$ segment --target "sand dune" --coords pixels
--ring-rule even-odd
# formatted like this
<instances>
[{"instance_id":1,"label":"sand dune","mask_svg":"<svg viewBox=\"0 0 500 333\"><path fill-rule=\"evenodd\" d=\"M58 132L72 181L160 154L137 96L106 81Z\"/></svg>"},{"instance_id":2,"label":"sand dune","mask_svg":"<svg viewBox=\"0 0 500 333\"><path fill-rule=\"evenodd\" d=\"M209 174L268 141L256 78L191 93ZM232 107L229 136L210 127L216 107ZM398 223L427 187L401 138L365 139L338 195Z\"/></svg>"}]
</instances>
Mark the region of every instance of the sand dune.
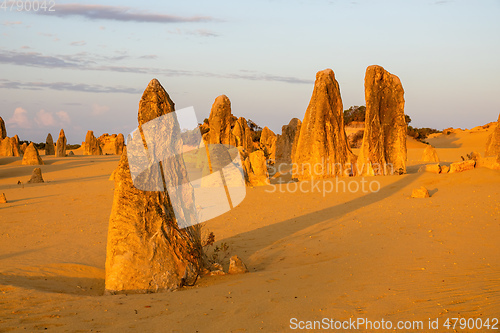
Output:
<instances>
[{"instance_id":1,"label":"sand dune","mask_svg":"<svg viewBox=\"0 0 500 333\"><path fill-rule=\"evenodd\" d=\"M132 331L227 332L283 331L289 329L290 319L307 320L365 318L372 320L421 320L427 324L429 318L487 318L497 317L500 306L500 278L498 242L500 235L500 172L483 168L462 173L441 175L417 173L424 145L410 140L408 175L367 178L380 183L381 189L378 193L319 192L294 193L271 186L248 188L245 200L235 209L204 224L204 231L214 231L217 241L229 244L231 254L239 254L251 272L243 275L202 277L196 285L173 293L103 296L107 230L114 185L107 179L118 163L118 156L76 156L64 158L42 156L46 164L41 166L46 183L17 185L18 180L26 184L34 167L20 165L20 158L0 158L0 191L5 193L10 203L0 205L0 331L36 330L126 332ZM465 131L448 135L438 135L428 141L435 146L441 159L447 163L460 159L460 155L481 148L488 130L477 132ZM424 185L433 196L428 199L410 199L411 189ZM355 177L343 179L347 182L362 180Z\"/></svg>"}]
</instances>

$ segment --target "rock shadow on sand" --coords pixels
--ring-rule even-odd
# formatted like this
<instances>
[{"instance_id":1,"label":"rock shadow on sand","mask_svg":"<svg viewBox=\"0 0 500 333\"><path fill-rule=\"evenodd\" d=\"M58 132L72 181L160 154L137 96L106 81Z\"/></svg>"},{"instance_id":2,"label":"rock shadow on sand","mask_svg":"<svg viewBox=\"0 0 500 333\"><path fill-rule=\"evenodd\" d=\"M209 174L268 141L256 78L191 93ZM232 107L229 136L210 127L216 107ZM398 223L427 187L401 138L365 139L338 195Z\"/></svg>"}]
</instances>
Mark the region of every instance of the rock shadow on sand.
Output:
<instances>
[{"instance_id":1,"label":"rock shadow on sand","mask_svg":"<svg viewBox=\"0 0 500 333\"><path fill-rule=\"evenodd\" d=\"M413 183L423 174L417 173L404 176L396 182L382 188L377 192L373 192L346 202L341 203L334 206L295 217L287 219L283 221L246 232L235 235L223 240L230 244L237 244L244 239L252 240L253 239L266 239L266 242L261 244L245 255L247 258L267 247L298 232L315 225L331 220L336 220L347 214L381 201L387 198ZM265 262L258 265L261 266L266 266ZM267 257L266 261L271 259Z\"/></svg>"}]
</instances>

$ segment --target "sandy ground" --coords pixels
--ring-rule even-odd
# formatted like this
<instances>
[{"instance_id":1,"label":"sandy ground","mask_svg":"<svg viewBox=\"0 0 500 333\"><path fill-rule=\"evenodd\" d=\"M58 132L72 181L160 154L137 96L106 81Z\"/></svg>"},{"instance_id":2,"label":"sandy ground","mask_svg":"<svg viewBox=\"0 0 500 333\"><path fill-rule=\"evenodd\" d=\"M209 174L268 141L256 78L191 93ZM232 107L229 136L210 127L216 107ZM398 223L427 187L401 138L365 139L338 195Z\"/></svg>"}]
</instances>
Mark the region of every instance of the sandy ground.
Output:
<instances>
[{"instance_id":1,"label":"sandy ground","mask_svg":"<svg viewBox=\"0 0 500 333\"><path fill-rule=\"evenodd\" d=\"M46 164L41 167L46 183L17 185L18 180L24 183L30 178L33 166L22 166L19 158L0 158L0 191L5 193L10 203L0 205L0 331L125 332L278 332L290 330L290 318L306 321L328 319L343 320L363 318L374 321L421 321L426 325L424 331L454 332L441 327L447 318L498 318L500 306L500 172L482 168L462 173L441 175L417 173L424 145L410 142L408 152L408 174L403 176L374 177L364 179L374 188L380 184L380 191L373 193L343 191L341 182L337 193L335 179L319 183L319 191L333 184L333 192L324 194L307 184L303 184L304 194L294 189L297 184L248 188L245 200L235 209L204 224L205 231L214 231L217 241L228 243L230 254L239 254L251 272L243 275L203 277L196 285L176 292L155 294L103 296L107 229L113 194L113 183L107 179L119 161L117 156L76 156L64 158L43 157ZM450 163L473 150L483 153L489 129L479 133L461 132L427 140L436 147L443 163ZM425 199L410 199L411 189L424 185L433 197ZM342 180L354 189L363 179L355 177ZM428 319L439 319L440 329L428 330Z\"/></svg>"}]
</instances>

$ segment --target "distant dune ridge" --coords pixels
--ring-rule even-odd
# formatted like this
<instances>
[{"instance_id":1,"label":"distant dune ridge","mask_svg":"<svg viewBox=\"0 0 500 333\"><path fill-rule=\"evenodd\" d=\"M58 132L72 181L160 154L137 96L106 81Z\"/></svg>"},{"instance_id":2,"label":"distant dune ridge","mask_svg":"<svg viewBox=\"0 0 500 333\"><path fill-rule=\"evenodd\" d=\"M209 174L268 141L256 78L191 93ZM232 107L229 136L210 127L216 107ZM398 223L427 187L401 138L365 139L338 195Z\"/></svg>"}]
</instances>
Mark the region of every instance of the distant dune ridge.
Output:
<instances>
[{"instance_id":1,"label":"distant dune ridge","mask_svg":"<svg viewBox=\"0 0 500 333\"><path fill-rule=\"evenodd\" d=\"M317 73L313 93L301 126L296 149L292 162L298 167L293 168L293 177L300 180L314 178L324 178L350 175L351 169L346 173L345 166L355 162L356 158L350 149L344 127L343 106L341 98L339 85L335 78L333 70L327 69Z\"/></svg>"},{"instance_id":2,"label":"distant dune ridge","mask_svg":"<svg viewBox=\"0 0 500 333\"><path fill-rule=\"evenodd\" d=\"M198 226L178 229L171 201L166 191L143 191L136 188L132 182L127 155L125 148L113 177L115 185L113 205L109 222L106 261L105 289L108 294L137 292L141 293L174 290L195 281L201 267L201 236ZM139 104L138 121L142 136L142 125L153 119L174 111L174 103L158 81L153 79L144 92ZM164 161L162 167L174 176L178 174L186 175L185 166L176 159ZM184 187L181 207L190 207L194 202L192 188ZM177 133L170 128L156 128L151 134L164 133ZM148 177L157 177L157 174L151 173ZM167 126L178 126L170 122ZM173 137L169 140L179 140ZM184 214L190 214L189 210Z\"/></svg>"},{"instance_id":3,"label":"distant dune ridge","mask_svg":"<svg viewBox=\"0 0 500 333\"><path fill-rule=\"evenodd\" d=\"M388 174L393 171L400 174L406 173L406 165L407 153L406 148L407 126L404 113L404 91L401 83L398 77L388 72L381 66L374 65L367 68L365 76L365 97L366 107L365 130L359 157L358 163L363 169L363 174L370 175L379 175ZM386 165L392 166L386 169Z\"/></svg>"}]
</instances>

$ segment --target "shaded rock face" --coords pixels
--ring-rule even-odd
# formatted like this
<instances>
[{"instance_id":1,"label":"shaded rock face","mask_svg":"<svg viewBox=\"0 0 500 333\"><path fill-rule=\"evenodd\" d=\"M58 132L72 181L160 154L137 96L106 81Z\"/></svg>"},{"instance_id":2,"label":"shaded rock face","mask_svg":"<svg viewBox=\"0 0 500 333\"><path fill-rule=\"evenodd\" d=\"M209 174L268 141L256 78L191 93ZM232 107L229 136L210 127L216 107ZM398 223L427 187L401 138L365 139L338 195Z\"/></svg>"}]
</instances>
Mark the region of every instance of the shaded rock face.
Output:
<instances>
[{"instance_id":1,"label":"shaded rock face","mask_svg":"<svg viewBox=\"0 0 500 333\"><path fill-rule=\"evenodd\" d=\"M500 155L500 114L499 116L496 127L493 132L489 137L486 145L486 149L485 156L495 156Z\"/></svg>"},{"instance_id":2,"label":"shaded rock face","mask_svg":"<svg viewBox=\"0 0 500 333\"><path fill-rule=\"evenodd\" d=\"M24 154L26 150L27 146L27 144L25 141L20 147L21 153Z\"/></svg>"},{"instance_id":3,"label":"shaded rock face","mask_svg":"<svg viewBox=\"0 0 500 333\"><path fill-rule=\"evenodd\" d=\"M66 155L66 147L67 141L65 135L65 133L63 129L61 129L56 145L56 157L65 157Z\"/></svg>"},{"instance_id":4,"label":"shaded rock face","mask_svg":"<svg viewBox=\"0 0 500 333\"><path fill-rule=\"evenodd\" d=\"M275 161L276 157L276 142L277 138L276 134L272 131L266 126L262 131L260 139L260 143L262 147L267 159L273 162Z\"/></svg>"},{"instance_id":5,"label":"shaded rock face","mask_svg":"<svg viewBox=\"0 0 500 333\"><path fill-rule=\"evenodd\" d=\"M86 135L84 149L84 155L102 155L102 150L98 141L96 137L94 136L93 131L89 130Z\"/></svg>"},{"instance_id":6,"label":"shaded rock face","mask_svg":"<svg viewBox=\"0 0 500 333\"><path fill-rule=\"evenodd\" d=\"M14 137L10 138L12 150L13 152L13 156L19 157L23 155L22 154L19 143L19 138L16 134Z\"/></svg>"},{"instance_id":7,"label":"shaded rock face","mask_svg":"<svg viewBox=\"0 0 500 333\"><path fill-rule=\"evenodd\" d=\"M266 159L263 151L259 150L253 152L249 154L242 146L238 147L244 173L245 179L246 184L250 186L261 186L269 184L269 172L268 174Z\"/></svg>"},{"instance_id":8,"label":"shaded rock face","mask_svg":"<svg viewBox=\"0 0 500 333\"><path fill-rule=\"evenodd\" d=\"M22 164L25 165L43 165L44 163L41 158L37 149L32 142L32 143L27 147L22 160Z\"/></svg>"},{"instance_id":9,"label":"shaded rock face","mask_svg":"<svg viewBox=\"0 0 500 333\"><path fill-rule=\"evenodd\" d=\"M276 153L275 157L277 163L291 163L296 149L299 136L300 130L302 123L298 118L292 118L288 125L282 126L282 134L277 136L276 145Z\"/></svg>"},{"instance_id":10,"label":"shaded rock face","mask_svg":"<svg viewBox=\"0 0 500 333\"><path fill-rule=\"evenodd\" d=\"M1 193L0 196L0 203L8 203L7 199L5 195L5 193Z\"/></svg>"},{"instance_id":11,"label":"shaded rock face","mask_svg":"<svg viewBox=\"0 0 500 333\"><path fill-rule=\"evenodd\" d=\"M7 137L7 133L4 120L3 120L1 116L0 119L0 140L5 138Z\"/></svg>"},{"instance_id":12,"label":"shaded rock face","mask_svg":"<svg viewBox=\"0 0 500 333\"><path fill-rule=\"evenodd\" d=\"M47 136L45 146L45 155L55 155L55 149L53 139L50 133Z\"/></svg>"},{"instance_id":13,"label":"shaded rock face","mask_svg":"<svg viewBox=\"0 0 500 333\"><path fill-rule=\"evenodd\" d=\"M294 166L292 170L293 176L300 180L315 178L315 179L350 175L352 171L351 165L355 160L355 156L350 149L344 127L343 108L339 86L331 69L327 69L317 73L314 89L310 102L300 129L296 150L292 159Z\"/></svg>"},{"instance_id":14,"label":"shaded rock face","mask_svg":"<svg viewBox=\"0 0 500 333\"><path fill-rule=\"evenodd\" d=\"M246 118L240 117L235 123L231 133L230 138L228 144L238 147L244 147L242 148L251 153L254 149L253 141L251 132L252 132L247 123ZM220 143L225 143L224 141Z\"/></svg>"},{"instance_id":15,"label":"shaded rock face","mask_svg":"<svg viewBox=\"0 0 500 333\"><path fill-rule=\"evenodd\" d=\"M124 149L119 164L113 175L115 186L114 199L109 224L106 263L105 289L107 294L136 292L141 293L174 290L194 281L201 266L201 246L199 225L179 229L168 193L164 191L143 191L136 188L132 181L126 147ZM140 101L138 115L139 129L144 140L142 126L151 120L174 111L174 104L160 83L155 79L149 83ZM181 165L171 164L177 160L173 161L165 160L162 165L163 169L173 173L179 172L185 174ZM186 203L193 202L192 187L182 195ZM172 128L161 128L162 133L173 133Z\"/></svg>"},{"instance_id":16,"label":"shaded rock face","mask_svg":"<svg viewBox=\"0 0 500 333\"><path fill-rule=\"evenodd\" d=\"M358 170L362 170L362 175L381 175L406 173L406 163L407 155L406 144L407 126L404 113L404 90L398 77L388 72L380 66L375 65L367 67L365 78L365 96L366 104L365 131L358 161Z\"/></svg>"},{"instance_id":17,"label":"shaded rock face","mask_svg":"<svg viewBox=\"0 0 500 333\"><path fill-rule=\"evenodd\" d=\"M422 161L427 162L439 162L439 158L437 154L437 152L433 146L428 145L424 150L422 157Z\"/></svg>"},{"instance_id":18,"label":"shaded rock face","mask_svg":"<svg viewBox=\"0 0 500 333\"><path fill-rule=\"evenodd\" d=\"M124 137L122 133L119 133L117 136L114 144L115 144L115 153L116 155L120 155L124 152L123 151L125 145L124 141Z\"/></svg>"},{"instance_id":19,"label":"shaded rock face","mask_svg":"<svg viewBox=\"0 0 500 333\"><path fill-rule=\"evenodd\" d=\"M28 183L44 183L43 176L42 178L42 173L40 168L35 168L33 171L32 175Z\"/></svg>"}]
</instances>

